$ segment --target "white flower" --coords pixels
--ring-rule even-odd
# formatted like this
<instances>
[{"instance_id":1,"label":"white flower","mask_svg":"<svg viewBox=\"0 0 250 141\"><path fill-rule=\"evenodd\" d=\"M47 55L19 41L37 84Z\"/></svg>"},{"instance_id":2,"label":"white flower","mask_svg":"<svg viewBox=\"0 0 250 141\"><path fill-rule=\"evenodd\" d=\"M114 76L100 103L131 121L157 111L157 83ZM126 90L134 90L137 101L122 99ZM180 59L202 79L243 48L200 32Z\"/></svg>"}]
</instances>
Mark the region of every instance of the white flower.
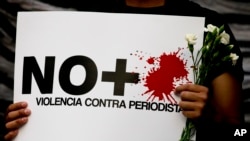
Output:
<instances>
[{"instance_id":1,"label":"white flower","mask_svg":"<svg viewBox=\"0 0 250 141\"><path fill-rule=\"evenodd\" d=\"M194 34L186 34L185 38L189 45L195 45L196 44L197 36Z\"/></svg>"},{"instance_id":2,"label":"white flower","mask_svg":"<svg viewBox=\"0 0 250 141\"><path fill-rule=\"evenodd\" d=\"M228 46L230 47L229 48L231 49L235 46L232 44Z\"/></svg>"},{"instance_id":3,"label":"white flower","mask_svg":"<svg viewBox=\"0 0 250 141\"><path fill-rule=\"evenodd\" d=\"M219 31L219 28L218 27L211 24L208 24L206 29L205 27L205 32L213 32L215 30Z\"/></svg>"},{"instance_id":4,"label":"white flower","mask_svg":"<svg viewBox=\"0 0 250 141\"><path fill-rule=\"evenodd\" d=\"M232 61L232 64L235 65L239 57L239 56L236 55L238 54L232 53L231 52L230 57Z\"/></svg>"},{"instance_id":5,"label":"white flower","mask_svg":"<svg viewBox=\"0 0 250 141\"><path fill-rule=\"evenodd\" d=\"M229 44L230 37L229 34L228 34L224 31L220 34L221 38L220 42L225 45Z\"/></svg>"}]
</instances>

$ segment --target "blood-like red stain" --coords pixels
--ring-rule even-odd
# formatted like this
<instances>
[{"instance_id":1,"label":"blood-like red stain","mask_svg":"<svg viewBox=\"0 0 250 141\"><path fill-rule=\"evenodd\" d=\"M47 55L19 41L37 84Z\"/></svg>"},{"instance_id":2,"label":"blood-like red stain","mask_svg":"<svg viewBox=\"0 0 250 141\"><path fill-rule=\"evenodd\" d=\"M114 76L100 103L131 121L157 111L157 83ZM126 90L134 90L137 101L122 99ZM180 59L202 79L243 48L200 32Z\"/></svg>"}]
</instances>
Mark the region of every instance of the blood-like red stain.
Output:
<instances>
[{"instance_id":1,"label":"blood-like red stain","mask_svg":"<svg viewBox=\"0 0 250 141\"><path fill-rule=\"evenodd\" d=\"M146 75L144 80L145 82L144 86L148 88L147 89L144 94L148 94L150 95L148 99L148 100L158 98L159 100L163 100L167 99L170 103L177 103L175 99L172 97L171 92L174 90L175 86L173 83L175 80L179 80L184 79L188 80L187 75L188 77L188 73L186 65L186 61L181 59L178 55L180 49L176 52L174 52L169 54L163 53L156 61L156 58L151 57L146 61L150 64L155 63L158 61L159 67L155 67L151 68L147 75Z\"/></svg>"},{"instance_id":2,"label":"blood-like red stain","mask_svg":"<svg viewBox=\"0 0 250 141\"><path fill-rule=\"evenodd\" d=\"M155 58L153 57L151 57L147 60L148 64L154 64L155 60Z\"/></svg>"}]
</instances>

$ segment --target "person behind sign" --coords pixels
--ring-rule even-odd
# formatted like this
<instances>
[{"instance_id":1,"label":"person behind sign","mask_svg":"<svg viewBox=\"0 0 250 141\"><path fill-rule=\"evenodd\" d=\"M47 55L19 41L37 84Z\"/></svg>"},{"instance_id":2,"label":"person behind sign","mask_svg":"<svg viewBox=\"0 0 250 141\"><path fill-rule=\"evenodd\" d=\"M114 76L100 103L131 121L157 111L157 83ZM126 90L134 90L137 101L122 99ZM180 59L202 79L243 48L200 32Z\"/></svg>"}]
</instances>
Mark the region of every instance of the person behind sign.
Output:
<instances>
[{"instance_id":1,"label":"person behind sign","mask_svg":"<svg viewBox=\"0 0 250 141\"><path fill-rule=\"evenodd\" d=\"M213 140L214 137L227 135L232 127L235 127L243 123L243 119L241 111L241 84L243 80L242 57L240 50L230 29L221 16L216 12L203 8L196 4L188 0L124 0L126 1L116 0L109 3L108 7L97 5L98 10L94 8L87 11L111 12L122 13L160 14L165 15L172 15L193 16L206 17L206 24L212 24L218 26L225 24L225 31L230 34L230 39L234 46L233 50L240 56L234 68L226 67L222 66L220 70L215 70L210 73L210 78L206 86L191 84L186 84L176 87L175 93L181 97L179 105L182 109L182 114L188 118L193 119L196 125L197 133L196 140ZM7 140L12 140L17 136L19 128L28 122L28 118L31 113L27 102L18 102L10 105L7 110L6 119L6 127L8 131L4 138ZM84 11L84 9L77 7L79 11ZM225 134L221 134L224 130ZM213 137L209 135L213 133Z\"/></svg>"}]
</instances>

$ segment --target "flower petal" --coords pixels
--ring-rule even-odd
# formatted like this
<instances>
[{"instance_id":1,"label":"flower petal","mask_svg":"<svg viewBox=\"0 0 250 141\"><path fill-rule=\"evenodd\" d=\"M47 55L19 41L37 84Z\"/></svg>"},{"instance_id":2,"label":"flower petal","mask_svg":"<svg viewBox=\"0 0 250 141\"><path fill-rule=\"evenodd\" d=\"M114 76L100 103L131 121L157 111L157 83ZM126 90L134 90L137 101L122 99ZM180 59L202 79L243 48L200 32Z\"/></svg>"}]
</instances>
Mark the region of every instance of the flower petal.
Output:
<instances>
[{"instance_id":1,"label":"flower petal","mask_svg":"<svg viewBox=\"0 0 250 141\"><path fill-rule=\"evenodd\" d=\"M225 45L229 44L230 37L229 34L228 34L224 31L220 34L221 38L220 42Z\"/></svg>"},{"instance_id":2,"label":"flower petal","mask_svg":"<svg viewBox=\"0 0 250 141\"><path fill-rule=\"evenodd\" d=\"M185 38L189 45L193 45L196 44L197 36L194 34L186 34Z\"/></svg>"}]
</instances>

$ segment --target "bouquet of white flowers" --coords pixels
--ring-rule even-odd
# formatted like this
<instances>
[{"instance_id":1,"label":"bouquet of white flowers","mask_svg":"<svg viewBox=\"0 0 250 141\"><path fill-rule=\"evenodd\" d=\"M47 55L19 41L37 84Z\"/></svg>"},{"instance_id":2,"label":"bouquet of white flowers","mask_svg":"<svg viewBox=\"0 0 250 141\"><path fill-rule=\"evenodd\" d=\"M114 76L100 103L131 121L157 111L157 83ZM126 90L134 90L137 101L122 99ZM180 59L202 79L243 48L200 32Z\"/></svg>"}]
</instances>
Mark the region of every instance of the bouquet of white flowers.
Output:
<instances>
[{"instance_id":1,"label":"bouquet of white flowers","mask_svg":"<svg viewBox=\"0 0 250 141\"><path fill-rule=\"evenodd\" d=\"M186 36L186 40L188 44L188 48L191 54L193 65L194 83L200 85L204 85L210 71L213 70L221 65L222 63L230 61L233 65L235 65L237 61L238 57L235 53L231 52L234 45L230 44L230 35L225 32L223 24L220 28L211 24L207 24L207 28L205 28L206 35L204 41L203 46L198 50L196 56L194 53L194 45L196 44L197 36L193 34L187 34ZM183 129L180 141L190 141L195 132L195 127L191 120L187 119L185 128Z\"/></svg>"}]
</instances>

